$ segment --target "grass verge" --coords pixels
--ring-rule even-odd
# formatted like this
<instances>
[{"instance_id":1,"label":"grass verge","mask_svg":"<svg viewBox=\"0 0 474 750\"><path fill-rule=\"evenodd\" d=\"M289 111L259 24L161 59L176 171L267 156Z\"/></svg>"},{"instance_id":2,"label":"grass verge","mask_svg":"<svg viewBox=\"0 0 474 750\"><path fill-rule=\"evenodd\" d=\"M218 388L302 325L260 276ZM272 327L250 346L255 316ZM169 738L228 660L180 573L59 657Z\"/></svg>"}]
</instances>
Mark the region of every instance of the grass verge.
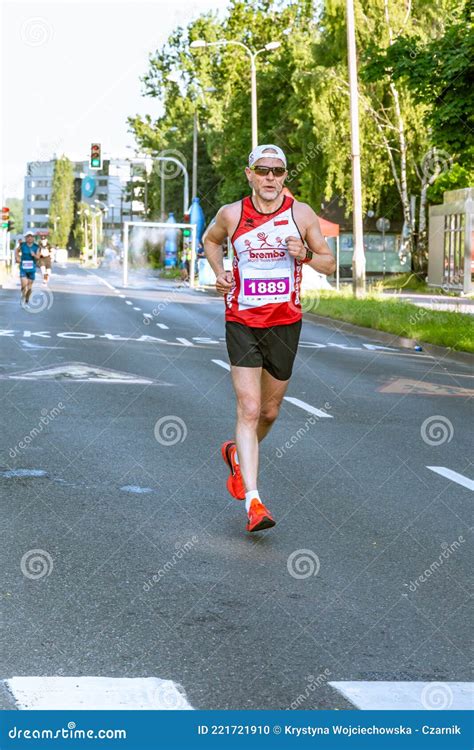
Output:
<instances>
[{"instance_id":1,"label":"grass verge","mask_svg":"<svg viewBox=\"0 0 474 750\"><path fill-rule=\"evenodd\" d=\"M305 294L302 301L303 311L342 320L357 325L376 329L418 341L451 348L459 351L474 352L474 321L472 316L461 312L447 312L418 307L411 303L393 299L380 298L375 295L368 296L364 299L354 299L349 291L340 293L324 291Z\"/></svg>"}]
</instances>

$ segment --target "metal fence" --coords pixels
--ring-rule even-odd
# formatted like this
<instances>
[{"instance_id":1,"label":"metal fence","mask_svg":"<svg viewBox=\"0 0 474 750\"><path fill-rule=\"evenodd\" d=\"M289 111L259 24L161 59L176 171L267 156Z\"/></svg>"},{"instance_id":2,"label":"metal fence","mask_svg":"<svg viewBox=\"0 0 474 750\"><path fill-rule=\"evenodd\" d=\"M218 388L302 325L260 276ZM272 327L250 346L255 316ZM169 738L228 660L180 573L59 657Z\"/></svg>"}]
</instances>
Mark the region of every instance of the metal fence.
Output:
<instances>
[{"instance_id":1,"label":"metal fence","mask_svg":"<svg viewBox=\"0 0 474 750\"><path fill-rule=\"evenodd\" d=\"M445 192L443 204L430 207L429 216L429 248L428 271L428 285L442 287L449 291L456 291L468 294L473 290L472 277L474 254L474 187L465 189Z\"/></svg>"}]
</instances>

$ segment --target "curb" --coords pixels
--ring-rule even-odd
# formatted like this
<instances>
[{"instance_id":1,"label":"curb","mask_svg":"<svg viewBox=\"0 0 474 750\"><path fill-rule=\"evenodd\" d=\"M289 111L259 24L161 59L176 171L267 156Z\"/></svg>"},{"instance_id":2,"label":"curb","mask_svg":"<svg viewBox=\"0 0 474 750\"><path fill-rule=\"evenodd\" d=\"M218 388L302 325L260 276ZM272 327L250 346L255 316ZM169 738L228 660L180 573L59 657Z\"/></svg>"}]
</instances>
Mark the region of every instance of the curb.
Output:
<instances>
[{"instance_id":1,"label":"curb","mask_svg":"<svg viewBox=\"0 0 474 750\"><path fill-rule=\"evenodd\" d=\"M474 355L470 353L454 350L447 347L443 347L390 333L373 328L358 326L354 324L346 322L340 319L327 317L313 313L303 313L303 319L309 322L315 322L326 327L349 333L353 335L367 338L368 336L381 343L391 345L396 345L402 348L414 350L414 345L420 345L424 353L438 360L445 359L451 360L469 366L474 366ZM221 296L214 292L214 287L200 287L199 291L215 296Z\"/></svg>"},{"instance_id":2,"label":"curb","mask_svg":"<svg viewBox=\"0 0 474 750\"><path fill-rule=\"evenodd\" d=\"M303 319L310 322L314 322L339 331L346 332L358 336L370 337L384 344L389 344L396 345L400 347L413 350L415 345L420 345L425 353L437 359L449 359L469 366L474 366L474 355L470 353L454 350L447 347L443 347L405 337L403 337L373 328L358 326L338 319L310 313L303 313Z\"/></svg>"}]
</instances>

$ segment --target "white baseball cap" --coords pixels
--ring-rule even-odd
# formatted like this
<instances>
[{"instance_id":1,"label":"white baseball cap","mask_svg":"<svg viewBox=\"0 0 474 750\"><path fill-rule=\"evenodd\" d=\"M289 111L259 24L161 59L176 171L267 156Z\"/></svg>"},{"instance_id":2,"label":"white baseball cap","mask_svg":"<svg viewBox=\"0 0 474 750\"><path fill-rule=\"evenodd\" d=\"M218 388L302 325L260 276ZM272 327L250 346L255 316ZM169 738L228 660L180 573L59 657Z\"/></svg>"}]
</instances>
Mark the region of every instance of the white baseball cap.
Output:
<instances>
[{"instance_id":1,"label":"white baseball cap","mask_svg":"<svg viewBox=\"0 0 474 750\"><path fill-rule=\"evenodd\" d=\"M287 166L286 157L281 148L273 144L264 144L256 147L249 155L248 163L250 168L254 165L256 161L263 157L280 159L283 163L285 167Z\"/></svg>"},{"instance_id":2,"label":"white baseball cap","mask_svg":"<svg viewBox=\"0 0 474 750\"><path fill-rule=\"evenodd\" d=\"M28 230L24 235L25 239L29 235L34 237L34 233L32 231Z\"/></svg>"}]
</instances>

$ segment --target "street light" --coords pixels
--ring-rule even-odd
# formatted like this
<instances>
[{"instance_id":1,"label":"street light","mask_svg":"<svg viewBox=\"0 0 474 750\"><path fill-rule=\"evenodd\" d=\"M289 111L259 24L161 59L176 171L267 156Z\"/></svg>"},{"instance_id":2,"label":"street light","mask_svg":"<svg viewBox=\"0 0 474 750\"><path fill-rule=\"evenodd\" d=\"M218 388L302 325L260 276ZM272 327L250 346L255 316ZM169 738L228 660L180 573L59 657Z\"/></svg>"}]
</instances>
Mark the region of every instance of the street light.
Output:
<instances>
[{"instance_id":1,"label":"street light","mask_svg":"<svg viewBox=\"0 0 474 750\"><path fill-rule=\"evenodd\" d=\"M249 56L251 64L251 114L252 136L252 150L258 145L257 101L256 64L256 57L263 52L277 49L281 44L281 42L275 41L270 42L260 49L254 52L241 42L236 40L220 40L216 42L209 42L201 39L193 41L190 45L190 49L219 46L235 45L243 48Z\"/></svg>"},{"instance_id":2,"label":"street light","mask_svg":"<svg viewBox=\"0 0 474 750\"><path fill-rule=\"evenodd\" d=\"M347 32L348 60L350 96L351 159L352 169L353 215L353 258L352 262L353 284L353 292L355 297L364 297L366 288L366 265L363 241L361 173L360 160L359 127L357 70L355 32L355 25L353 0L346 0Z\"/></svg>"},{"instance_id":3,"label":"street light","mask_svg":"<svg viewBox=\"0 0 474 750\"><path fill-rule=\"evenodd\" d=\"M54 232L56 232L57 228L57 223L56 223L60 218L60 216L52 217L48 214L45 214L45 217L48 218L53 218L53 222Z\"/></svg>"},{"instance_id":4,"label":"street light","mask_svg":"<svg viewBox=\"0 0 474 750\"><path fill-rule=\"evenodd\" d=\"M198 107L199 93L195 101L195 106L193 120L193 151L192 174L192 187L191 194L192 198L197 197L197 181L198 159ZM216 91L216 87L206 87L202 93L211 93Z\"/></svg>"},{"instance_id":5,"label":"street light","mask_svg":"<svg viewBox=\"0 0 474 750\"><path fill-rule=\"evenodd\" d=\"M165 215L165 172L163 168L160 175L161 176L160 193L160 215L161 221L164 221ZM167 132L169 133L178 131L178 126L171 126Z\"/></svg>"}]
</instances>

